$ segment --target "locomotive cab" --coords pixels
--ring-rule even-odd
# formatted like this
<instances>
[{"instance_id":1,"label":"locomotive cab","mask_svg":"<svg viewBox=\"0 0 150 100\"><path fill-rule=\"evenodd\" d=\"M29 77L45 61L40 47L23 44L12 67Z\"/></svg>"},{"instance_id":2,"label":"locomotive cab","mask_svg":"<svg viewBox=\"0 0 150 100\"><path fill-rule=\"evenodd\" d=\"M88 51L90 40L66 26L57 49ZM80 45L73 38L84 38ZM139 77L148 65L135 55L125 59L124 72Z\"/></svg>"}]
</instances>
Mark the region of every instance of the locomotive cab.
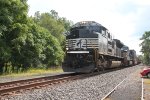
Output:
<instances>
[{"instance_id":1,"label":"locomotive cab","mask_svg":"<svg viewBox=\"0 0 150 100\"><path fill-rule=\"evenodd\" d=\"M66 37L66 39L70 39L83 38L98 38L98 35L96 34L93 33L95 32L100 32L100 26L92 26L89 24L84 24L86 23L82 24L84 23L80 24L82 23L79 24L78 22L77 24L73 26L70 30L70 34Z\"/></svg>"},{"instance_id":2,"label":"locomotive cab","mask_svg":"<svg viewBox=\"0 0 150 100\"><path fill-rule=\"evenodd\" d=\"M95 69L94 63L94 59L93 54L95 52L94 49L98 49L98 39L101 25L92 21L88 21L86 22L80 22L74 25L70 30L70 32L68 36L66 36L66 55L65 60L62 67L64 71L83 72L89 72Z\"/></svg>"}]
</instances>

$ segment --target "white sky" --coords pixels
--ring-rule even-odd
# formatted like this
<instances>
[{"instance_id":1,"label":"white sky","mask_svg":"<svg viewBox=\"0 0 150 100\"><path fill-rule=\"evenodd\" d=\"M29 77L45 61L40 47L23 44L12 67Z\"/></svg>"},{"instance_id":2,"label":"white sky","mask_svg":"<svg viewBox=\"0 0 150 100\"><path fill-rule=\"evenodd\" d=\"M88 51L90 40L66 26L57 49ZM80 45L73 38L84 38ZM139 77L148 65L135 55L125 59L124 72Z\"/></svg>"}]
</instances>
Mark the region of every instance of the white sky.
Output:
<instances>
[{"instance_id":1,"label":"white sky","mask_svg":"<svg viewBox=\"0 0 150 100\"><path fill-rule=\"evenodd\" d=\"M89 20L91 21L95 21L101 24L107 28L114 36L114 38L116 38L120 40L131 49L135 49L137 53L137 54L141 54L139 45L141 41L139 39L145 31L150 31L150 13L149 15L150 7L150 0L28 0L29 10L29 16L33 15L37 11L44 12L48 12L53 9L54 10L62 17L66 17L67 19L72 21L75 23L81 21L85 21Z\"/></svg>"}]
</instances>

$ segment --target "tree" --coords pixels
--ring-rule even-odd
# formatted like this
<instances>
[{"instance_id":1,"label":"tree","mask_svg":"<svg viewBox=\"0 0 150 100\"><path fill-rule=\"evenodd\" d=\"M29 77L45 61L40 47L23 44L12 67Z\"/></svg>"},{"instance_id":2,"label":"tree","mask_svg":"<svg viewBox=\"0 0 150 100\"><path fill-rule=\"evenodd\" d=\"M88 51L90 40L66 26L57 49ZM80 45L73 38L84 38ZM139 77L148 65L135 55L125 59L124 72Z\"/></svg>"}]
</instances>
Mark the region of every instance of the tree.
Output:
<instances>
[{"instance_id":1,"label":"tree","mask_svg":"<svg viewBox=\"0 0 150 100\"><path fill-rule=\"evenodd\" d=\"M36 23L42 27L46 28L51 34L57 38L59 42L62 46L64 45L65 37L63 33L67 32L70 28L72 24L72 22L63 17L59 17L57 12L55 10L51 10L50 13L45 13L39 14L39 12L36 12L34 17L33 19ZM40 20L37 20L38 19Z\"/></svg>"},{"instance_id":2,"label":"tree","mask_svg":"<svg viewBox=\"0 0 150 100\"><path fill-rule=\"evenodd\" d=\"M52 36L50 32L56 32L57 34L57 29L54 29L57 27L53 26L51 29L55 31L49 31L46 29L42 27L30 18L27 16L27 12L28 8L26 0L1 0L0 3L0 53L0 72L2 73L4 67L6 68L5 72L7 72L7 65L9 62L13 66L12 69L13 71L17 70L21 68L24 70L28 69L30 67L36 67L41 66L39 67L54 65L59 65L63 58L64 54L64 53L57 39L53 36ZM43 16L39 16L39 13L37 13L36 16L38 20L36 21L39 22ZM55 25L55 20L54 23L53 25Z\"/></svg>"},{"instance_id":3,"label":"tree","mask_svg":"<svg viewBox=\"0 0 150 100\"><path fill-rule=\"evenodd\" d=\"M0 71L1 73L5 63L8 63L13 55L12 56L13 52L14 44L15 43L11 42L22 34L18 31L20 30L23 30L24 26L25 23L26 25L27 19L27 11L28 7L26 1L27 0L1 0L0 3Z\"/></svg>"},{"instance_id":4,"label":"tree","mask_svg":"<svg viewBox=\"0 0 150 100\"><path fill-rule=\"evenodd\" d=\"M141 44L139 45L142 46L141 52L144 54L144 61L146 64L150 64L150 31L146 32L145 32L142 37L141 40L143 40Z\"/></svg>"},{"instance_id":5,"label":"tree","mask_svg":"<svg viewBox=\"0 0 150 100\"><path fill-rule=\"evenodd\" d=\"M49 13L42 13L39 18L40 18L38 22L37 19L38 19L36 15L34 18L34 19L37 23L39 25L42 27L46 28L51 34L57 38L60 43L62 43L63 40L64 42L64 37L62 33L63 33L65 29L64 28L61 24L60 25L54 17L57 17L57 14L54 14L57 12L52 11L55 13L52 15Z\"/></svg>"},{"instance_id":6,"label":"tree","mask_svg":"<svg viewBox=\"0 0 150 100\"><path fill-rule=\"evenodd\" d=\"M52 10L51 9L50 14L53 18L57 20L59 18L58 14L59 13L54 10Z\"/></svg>"}]
</instances>

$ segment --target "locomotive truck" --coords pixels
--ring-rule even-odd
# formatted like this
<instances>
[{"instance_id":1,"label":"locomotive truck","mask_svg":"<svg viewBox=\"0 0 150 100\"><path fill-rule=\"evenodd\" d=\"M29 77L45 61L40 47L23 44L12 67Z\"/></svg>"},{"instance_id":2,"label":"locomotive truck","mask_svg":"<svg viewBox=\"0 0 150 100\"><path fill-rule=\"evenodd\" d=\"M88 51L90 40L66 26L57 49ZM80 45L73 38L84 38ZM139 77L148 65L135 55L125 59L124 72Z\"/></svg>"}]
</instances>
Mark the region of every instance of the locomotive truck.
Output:
<instances>
[{"instance_id":1,"label":"locomotive truck","mask_svg":"<svg viewBox=\"0 0 150 100\"><path fill-rule=\"evenodd\" d=\"M117 39L113 39L111 34L108 29L103 26L100 24L94 21L81 21L83 22L79 22L74 25L73 25L68 34L66 37L66 53L62 67L65 73L66 72L82 72L87 73L92 72L96 70L103 70L107 68L110 68L122 66L129 66L132 60L130 58L130 54L136 54L134 53L130 53L130 51L128 47L124 45L121 41Z\"/></svg>"}]
</instances>

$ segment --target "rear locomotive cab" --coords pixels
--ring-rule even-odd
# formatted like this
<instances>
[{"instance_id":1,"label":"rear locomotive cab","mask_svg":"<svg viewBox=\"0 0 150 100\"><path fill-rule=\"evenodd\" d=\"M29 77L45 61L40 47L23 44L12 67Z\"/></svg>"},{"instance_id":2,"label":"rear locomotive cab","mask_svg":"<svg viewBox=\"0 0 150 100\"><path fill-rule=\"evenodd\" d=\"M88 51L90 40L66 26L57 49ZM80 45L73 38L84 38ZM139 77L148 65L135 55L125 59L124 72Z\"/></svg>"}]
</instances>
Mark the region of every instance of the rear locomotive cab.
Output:
<instances>
[{"instance_id":1,"label":"rear locomotive cab","mask_svg":"<svg viewBox=\"0 0 150 100\"><path fill-rule=\"evenodd\" d=\"M136 51L134 50L130 50L130 52L129 56L131 61L132 61L132 65L137 65L137 60Z\"/></svg>"},{"instance_id":2,"label":"rear locomotive cab","mask_svg":"<svg viewBox=\"0 0 150 100\"><path fill-rule=\"evenodd\" d=\"M128 66L132 65L132 62L129 55L130 55L130 52L129 47L124 45L121 49L122 51L123 59L124 57L123 64L124 66Z\"/></svg>"}]
</instances>

